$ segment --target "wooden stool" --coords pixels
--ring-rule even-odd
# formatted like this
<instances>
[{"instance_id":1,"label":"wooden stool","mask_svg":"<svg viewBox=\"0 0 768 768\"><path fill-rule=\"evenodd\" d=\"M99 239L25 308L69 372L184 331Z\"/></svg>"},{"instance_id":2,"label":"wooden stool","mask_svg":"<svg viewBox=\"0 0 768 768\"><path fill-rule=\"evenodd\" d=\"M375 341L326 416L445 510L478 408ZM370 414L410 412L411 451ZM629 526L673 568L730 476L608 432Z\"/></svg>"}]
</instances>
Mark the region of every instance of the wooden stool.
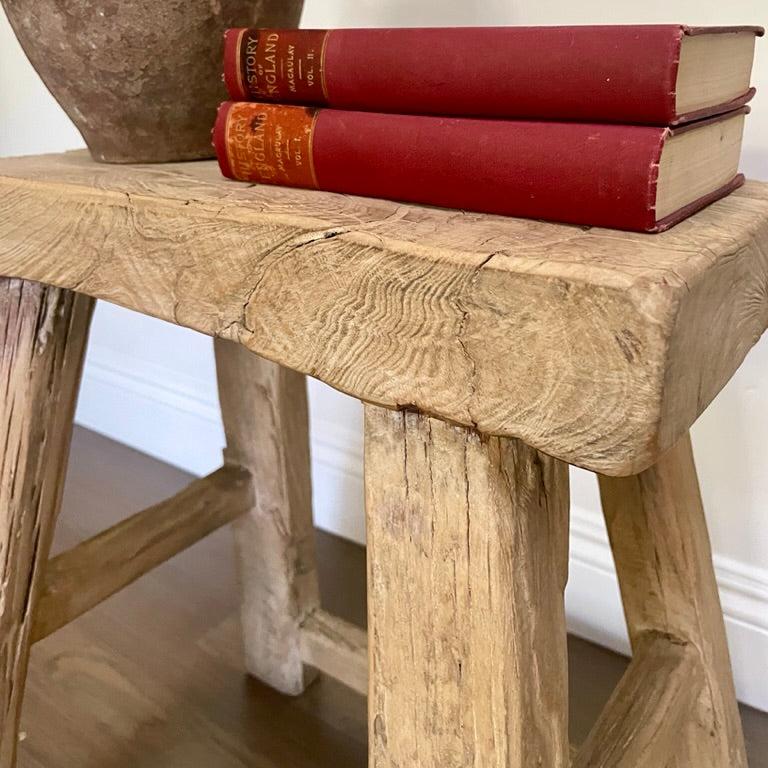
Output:
<instances>
[{"instance_id":1,"label":"wooden stool","mask_svg":"<svg viewBox=\"0 0 768 768\"><path fill-rule=\"evenodd\" d=\"M249 671L281 691L298 695L318 668L368 695L372 768L560 768L571 763L567 734L567 664L563 593L568 571L568 462L597 471L635 657L591 734L572 761L578 768L746 768L746 761L710 551L687 430L733 373L768 323L768 185L753 183L663 235L647 236L440 210L330 194L225 183L213 163L123 167L93 164L83 152L0 161L0 301L5 325L0 361L4 433L0 490L0 768L13 766L29 647L215 527L234 519L243 593L243 624ZM225 466L177 495L49 561L48 552L61 493L73 412L92 302L98 297L214 336L226 441ZM369 635L321 611L313 566L305 373L367 402L365 463L369 592Z\"/></svg>"}]
</instances>

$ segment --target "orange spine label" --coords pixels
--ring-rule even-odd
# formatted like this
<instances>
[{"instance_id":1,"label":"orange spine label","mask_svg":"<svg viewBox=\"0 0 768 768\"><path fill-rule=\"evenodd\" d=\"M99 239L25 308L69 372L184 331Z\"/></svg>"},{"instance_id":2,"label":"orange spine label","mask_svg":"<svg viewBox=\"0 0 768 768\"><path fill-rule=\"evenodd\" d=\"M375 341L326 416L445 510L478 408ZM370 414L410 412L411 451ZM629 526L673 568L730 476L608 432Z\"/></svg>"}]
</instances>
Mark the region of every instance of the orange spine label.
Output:
<instances>
[{"instance_id":1,"label":"orange spine label","mask_svg":"<svg viewBox=\"0 0 768 768\"><path fill-rule=\"evenodd\" d=\"M264 183L313 188L317 187L312 156L312 143L314 124L317 110L303 107L244 102L232 104L228 112L225 130L225 144L227 157L233 176L238 179Z\"/></svg>"},{"instance_id":2,"label":"orange spine label","mask_svg":"<svg viewBox=\"0 0 768 768\"><path fill-rule=\"evenodd\" d=\"M238 43L239 61L238 75L242 92L247 92L254 99L273 101L304 102L318 104L326 104L326 98L323 74L323 61L325 45L329 31L301 30L263 30L250 28L241 30Z\"/></svg>"}]
</instances>

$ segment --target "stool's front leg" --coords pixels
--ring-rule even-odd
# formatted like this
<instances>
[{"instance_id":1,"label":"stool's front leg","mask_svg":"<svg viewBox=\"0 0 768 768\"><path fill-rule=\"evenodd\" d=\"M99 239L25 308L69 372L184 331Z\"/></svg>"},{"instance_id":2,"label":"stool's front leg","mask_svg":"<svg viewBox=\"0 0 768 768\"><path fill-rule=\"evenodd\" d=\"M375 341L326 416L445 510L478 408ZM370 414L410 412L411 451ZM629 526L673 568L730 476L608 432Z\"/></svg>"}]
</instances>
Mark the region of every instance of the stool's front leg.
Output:
<instances>
[{"instance_id":1,"label":"stool's front leg","mask_svg":"<svg viewBox=\"0 0 768 768\"><path fill-rule=\"evenodd\" d=\"M424 416L366 406L365 468L369 574L369 642L370 652L369 729L372 768L533 768L562 768L568 764L567 709L567 662L563 596L568 564L568 467L516 441L492 438Z\"/></svg>"},{"instance_id":2,"label":"stool's front leg","mask_svg":"<svg viewBox=\"0 0 768 768\"><path fill-rule=\"evenodd\" d=\"M599 477L601 496L633 648L637 648L646 632L664 633L695 648L706 682L690 724L680 736L678 752L670 765L676 768L746 768L747 760L732 678L723 619L712 562L710 545L689 437L687 433L656 465L635 476L624 478Z\"/></svg>"},{"instance_id":3,"label":"stool's front leg","mask_svg":"<svg viewBox=\"0 0 768 768\"><path fill-rule=\"evenodd\" d=\"M31 282L0 277L0 314L3 326L0 338L0 369L2 444L0 459L0 658L0 768L11 768L15 761L19 720L29 653L31 627L43 569L47 559L63 488L74 409L93 302L85 296Z\"/></svg>"},{"instance_id":4,"label":"stool's front leg","mask_svg":"<svg viewBox=\"0 0 768 768\"><path fill-rule=\"evenodd\" d=\"M254 487L254 509L234 522L238 564L242 591L242 616L246 662L249 672L278 690L293 695L301 693L314 673L302 663L300 643L300 625L319 605L319 592L315 566L314 535L312 519L307 397L305 376L259 357L238 344L218 339L214 342L222 415L227 438L226 460L250 471Z\"/></svg>"}]
</instances>

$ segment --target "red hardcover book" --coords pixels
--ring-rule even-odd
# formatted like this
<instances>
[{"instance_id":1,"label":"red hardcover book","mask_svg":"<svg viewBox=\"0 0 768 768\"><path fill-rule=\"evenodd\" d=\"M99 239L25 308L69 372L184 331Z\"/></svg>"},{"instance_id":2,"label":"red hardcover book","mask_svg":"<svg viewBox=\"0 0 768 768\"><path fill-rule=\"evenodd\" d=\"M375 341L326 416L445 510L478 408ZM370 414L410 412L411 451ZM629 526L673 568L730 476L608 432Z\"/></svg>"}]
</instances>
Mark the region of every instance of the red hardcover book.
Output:
<instances>
[{"instance_id":1,"label":"red hardcover book","mask_svg":"<svg viewBox=\"0 0 768 768\"><path fill-rule=\"evenodd\" d=\"M363 112L246 102L226 102L220 107L214 130L214 144L223 175L236 179L379 197L485 212L641 231L660 231L742 184L743 178L737 173L745 108L675 129L633 125L489 120Z\"/></svg>"},{"instance_id":2,"label":"red hardcover book","mask_svg":"<svg viewBox=\"0 0 768 768\"><path fill-rule=\"evenodd\" d=\"M695 28L678 25L307 30L231 29L225 33L224 77L231 99L308 104L342 109L400 113L515 118L533 118L671 125L730 110L747 102L755 91L749 87L756 35L764 33L760 27L723 27Z\"/></svg>"}]
</instances>

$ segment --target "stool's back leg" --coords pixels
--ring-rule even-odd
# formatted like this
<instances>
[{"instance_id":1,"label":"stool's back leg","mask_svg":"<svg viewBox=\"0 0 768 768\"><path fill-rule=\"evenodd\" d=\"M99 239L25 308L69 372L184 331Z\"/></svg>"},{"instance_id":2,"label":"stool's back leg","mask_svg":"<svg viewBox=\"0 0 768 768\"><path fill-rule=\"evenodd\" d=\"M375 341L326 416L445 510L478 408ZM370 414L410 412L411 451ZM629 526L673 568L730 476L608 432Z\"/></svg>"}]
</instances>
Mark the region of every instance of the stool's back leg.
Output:
<instances>
[{"instance_id":1,"label":"stool's back leg","mask_svg":"<svg viewBox=\"0 0 768 768\"><path fill-rule=\"evenodd\" d=\"M29 654L31 626L43 568L47 560L63 488L74 410L93 302L85 296L31 282L0 277L0 397L2 433L0 465L0 659L0 768L14 766L20 713Z\"/></svg>"},{"instance_id":2,"label":"stool's back leg","mask_svg":"<svg viewBox=\"0 0 768 768\"><path fill-rule=\"evenodd\" d=\"M284 693L298 694L303 691L312 673L305 669L301 659L299 629L302 622L319 604L319 594L316 574L312 517L306 384L304 376L255 355L237 344L216 339L215 349L222 417L227 438L226 461L242 466L251 473L255 494L253 510L234 522L237 555L242 589L242 617L247 667L250 673Z\"/></svg>"},{"instance_id":3,"label":"stool's back leg","mask_svg":"<svg viewBox=\"0 0 768 768\"><path fill-rule=\"evenodd\" d=\"M685 435L655 466L637 475L625 478L599 477L602 502L617 570L631 640L634 648L645 631L664 632L691 643L697 650L707 679L695 718L681 738L681 747L674 765L678 768L746 768L747 764L739 714L736 702L723 620L711 557L711 551L689 436Z\"/></svg>"},{"instance_id":4,"label":"stool's back leg","mask_svg":"<svg viewBox=\"0 0 768 768\"><path fill-rule=\"evenodd\" d=\"M530 768L534 766L562 768L568 764L567 709L567 661L563 595L567 574L568 524L568 467L514 440L481 437L478 433L418 414L395 412L367 405L365 465L369 576L369 727L371 768Z\"/></svg>"}]
</instances>

